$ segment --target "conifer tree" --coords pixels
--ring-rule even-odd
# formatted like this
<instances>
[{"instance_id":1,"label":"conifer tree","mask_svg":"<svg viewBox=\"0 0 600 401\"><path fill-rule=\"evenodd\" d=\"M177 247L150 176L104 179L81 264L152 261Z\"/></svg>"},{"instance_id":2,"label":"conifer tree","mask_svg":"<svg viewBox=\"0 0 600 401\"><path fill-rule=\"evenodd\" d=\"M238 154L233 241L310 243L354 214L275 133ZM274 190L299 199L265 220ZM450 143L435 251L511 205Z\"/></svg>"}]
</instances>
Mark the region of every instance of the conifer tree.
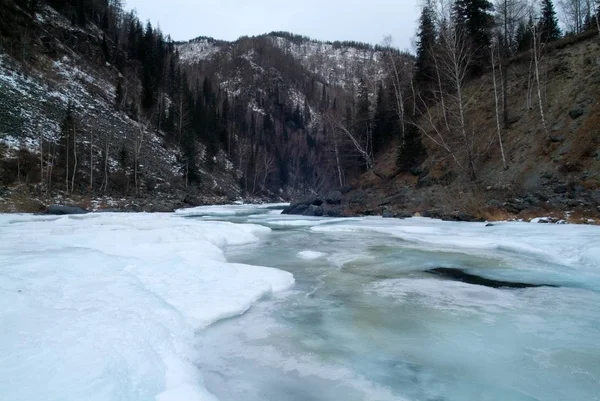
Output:
<instances>
[{"instance_id":1,"label":"conifer tree","mask_svg":"<svg viewBox=\"0 0 600 401\"><path fill-rule=\"evenodd\" d=\"M373 121L373 152L376 154L381 151L389 139L389 134L393 131L389 130L388 124L389 114L389 106L385 91L382 82L380 82L378 88L375 113Z\"/></svg>"},{"instance_id":2,"label":"conifer tree","mask_svg":"<svg viewBox=\"0 0 600 401\"><path fill-rule=\"evenodd\" d=\"M122 106L124 99L124 92L122 84L122 80L123 80L120 76L117 81L117 83L115 95L115 108L116 110L120 110Z\"/></svg>"},{"instance_id":3,"label":"conifer tree","mask_svg":"<svg viewBox=\"0 0 600 401\"><path fill-rule=\"evenodd\" d=\"M417 58L415 64L415 83L422 93L425 99L428 99L429 88L435 75L435 67L433 57L433 50L435 46L436 36L436 31L434 22L433 7L430 0L428 0L422 9L417 36Z\"/></svg>"},{"instance_id":4,"label":"conifer tree","mask_svg":"<svg viewBox=\"0 0 600 401\"><path fill-rule=\"evenodd\" d=\"M493 9L492 3L487 0L455 0L452 11L455 24L459 29L465 29L464 33L469 37L471 45L473 49L474 56L471 71L476 74L480 73L487 61L488 57L488 51L491 41L491 30L493 26L493 18L490 13Z\"/></svg>"},{"instance_id":5,"label":"conifer tree","mask_svg":"<svg viewBox=\"0 0 600 401\"><path fill-rule=\"evenodd\" d=\"M558 21L552 0L542 0L541 12L539 24L538 29L540 33L542 42L550 42L559 39L561 36L561 31L558 24Z\"/></svg>"},{"instance_id":6,"label":"conifer tree","mask_svg":"<svg viewBox=\"0 0 600 401\"><path fill-rule=\"evenodd\" d=\"M518 52L526 51L532 48L532 35L533 19L530 15L528 22L522 21L520 22L515 35L516 48Z\"/></svg>"},{"instance_id":7,"label":"conifer tree","mask_svg":"<svg viewBox=\"0 0 600 401\"><path fill-rule=\"evenodd\" d=\"M407 171L414 167L416 167L424 161L427 155L426 150L422 143L421 133L415 124L410 124L405 132L405 137L404 141L400 141L397 151L396 166L402 171Z\"/></svg>"}]
</instances>

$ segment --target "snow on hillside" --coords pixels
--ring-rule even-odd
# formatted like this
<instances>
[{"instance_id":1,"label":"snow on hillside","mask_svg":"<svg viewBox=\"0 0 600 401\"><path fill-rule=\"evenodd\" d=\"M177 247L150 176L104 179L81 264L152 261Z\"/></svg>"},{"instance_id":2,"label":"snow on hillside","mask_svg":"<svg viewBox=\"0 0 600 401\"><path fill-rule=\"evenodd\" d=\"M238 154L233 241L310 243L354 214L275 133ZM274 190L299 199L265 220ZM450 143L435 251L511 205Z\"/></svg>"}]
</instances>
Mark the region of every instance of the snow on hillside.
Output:
<instances>
[{"instance_id":1,"label":"snow on hillside","mask_svg":"<svg viewBox=\"0 0 600 401\"><path fill-rule=\"evenodd\" d=\"M200 61L209 59L220 51L220 47L216 46L213 42L208 39L198 39L178 46L179 53L181 61L188 64L196 63Z\"/></svg>"},{"instance_id":2,"label":"snow on hillside","mask_svg":"<svg viewBox=\"0 0 600 401\"><path fill-rule=\"evenodd\" d=\"M251 243L270 230L260 226L191 220L172 214L92 214L83 216L47 217L28 215L0 215L0 294L0 353L4 361L0 365L0 399L16 401L45 400L117 400L202 401L215 399L202 385L202 379L192 362L196 358L192 346L196 331L220 319L242 314L255 302L265 295L286 290L294 284L293 276L289 273L270 268L227 263L223 254L224 246Z\"/></svg>"},{"instance_id":3,"label":"snow on hillside","mask_svg":"<svg viewBox=\"0 0 600 401\"><path fill-rule=\"evenodd\" d=\"M385 54L379 50L365 48L361 49L348 45L337 46L331 43L326 43L310 40L306 40L299 42L294 42L284 38L272 35L268 36L273 45L296 58L309 72L320 77L329 85L343 88L349 90L356 87L361 76L373 84L378 82L385 77ZM210 59L221 51L226 51L230 46L219 46L209 39L198 39L190 42L178 45L181 60L185 63L191 64ZM249 61L257 72L263 72L261 67L254 63L252 51L242 56Z\"/></svg>"},{"instance_id":4,"label":"snow on hillside","mask_svg":"<svg viewBox=\"0 0 600 401\"><path fill-rule=\"evenodd\" d=\"M350 89L356 86L358 77L362 76L372 82L378 82L385 77L384 61L385 53L372 49L360 49L350 46L343 46L337 47L332 44L313 41L303 41L299 44L280 37L271 37L273 44L288 53L301 62L303 66L313 73L321 77L330 85Z\"/></svg>"}]
</instances>

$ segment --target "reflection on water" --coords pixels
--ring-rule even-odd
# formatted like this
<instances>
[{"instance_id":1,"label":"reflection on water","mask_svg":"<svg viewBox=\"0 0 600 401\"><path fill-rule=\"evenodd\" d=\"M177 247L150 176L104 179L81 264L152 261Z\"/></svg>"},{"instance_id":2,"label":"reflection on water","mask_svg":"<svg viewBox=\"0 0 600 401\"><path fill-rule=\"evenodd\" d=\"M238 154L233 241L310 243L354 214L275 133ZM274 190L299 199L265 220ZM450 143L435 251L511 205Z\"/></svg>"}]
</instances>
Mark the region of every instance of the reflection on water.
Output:
<instances>
[{"instance_id":1,"label":"reflection on water","mask_svg":"<svg viewBox=\"0 0 600 401\"><path fill-rule=\"evenodd\" d=\"M519 290L496 289L449 281L424 272L438 266L466 268L500 278L520 276L522 271L500 259L476 257L457 253L411 249L402 241L383 234L363 233L315 233L310 230L311 221L287 222L274 215L272 210L263 210L259 214L224 217L229 221L263 224L275 229L258 244L229 248L227 257L230 261L276 267L293 272L297 284L290 293L261 302L241 317L221 322L198 334L198 366L203 373L208 388L222 401L245 400L449 400L600 400L600 293L574 288L535 288ZM296 254L308 250L322 252L326 256L311 260L300 259ZM319 224L345 224L343 220L328 222L319 220Z\"/></svg>"}]
</instances>

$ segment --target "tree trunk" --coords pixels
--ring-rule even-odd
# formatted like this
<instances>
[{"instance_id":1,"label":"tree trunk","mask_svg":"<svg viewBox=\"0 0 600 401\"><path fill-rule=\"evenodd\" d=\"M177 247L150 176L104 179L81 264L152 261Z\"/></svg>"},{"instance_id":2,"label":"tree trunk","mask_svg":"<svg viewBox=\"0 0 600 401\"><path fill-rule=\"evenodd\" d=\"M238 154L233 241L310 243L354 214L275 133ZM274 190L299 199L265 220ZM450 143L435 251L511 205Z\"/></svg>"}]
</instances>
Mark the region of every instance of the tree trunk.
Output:
<instances>
[{"instance_id":1,"label":"tree trunk","mask_svg":"<svg viewBox=\"0 0 600 401\"><path fill-rule=\"evenodd\" d=\"M537 85L538 101L540 114L545 133L547 138L549 138L549 133L546 122L545 115L543 108L543 102L541 84L540 80L539 63L538 45L539 39L535 28L534 26L533 33L533 49L534 63L535 71L534 69L536 83Z\"/></svg>"},{"instance_id":2,"label":"tree trunk","mask_svg":"<svg viewBox=\"0 0 600 401\"><path fill-rule=\"evenodd\" d=\"M69 167L70 161L70 142L72 133L71 130L67 130L66 151L66 168L65 166L66 172L65 181L66 187L66 191L68 194L69 190L70 166Z\"/></svg>"},{"instance_id":3,"label":"tree trunk","mask_svg":"<svg viewBox=\"0 0 600 401\"><path fill-rule=\"evenodd\" d=\"M509 53L508 32L508 0L504 0L504 29L503 48L503 52L501 56L500 71L501 78L502 82L502 90L503 112L503 122L505 128L509 128L509 121L508 98L508 57Z\"/></svg>"},{"instance_id":4,"label":"tree trunk","mask_svg":"<svg viewBox=\"0 0 600 401\"><path fill-rule=\"evenodd\" d=\"M73 127L73 151L74 163L72 176L71 183L71 193L73 193L74 189L74 183L78 164L77 153L76 146L77 146L75 129Z\"/></svg>"},{"instance_id":5,"label":"tree trunk","mask_svg":"<svg viewBox=\"0 0 600 401\"><path fill-rule=\"evenodd\" d=\"M49 165L48 164L47 172L46 177L47 175L47 180L46 193L48 194L51 189L52 183L53 166L54 166L56 159L56 141L53 140L52 145L52 153Z\"/></svg>"},{"instance_id":6,"label":"tree trunk","mask_svg":"<svg viewBox=\"0 0 600 401\"><path fill-rule=\"evenodd\" d=\"M340 159L339 150L337 139L337 136L334 131L333 135L334 141L334 149L338 174L339 182L341 188L344 184L343 179L343 175L341 167Z\"/></svg>"},{"instance_id":7,"label":"tree trunk","mask_svg":"<svg viewBox=\"0 0 600 401\"><path fill-rule=\"evenodd\" d=\"M497 130L502 159L503 165L504 170L508 169L507 168L506 160L504 150L501 132L500 121L499 108L498 93L496 81L496 73L494 53L494 48L492 45L491 50L491 58L493 77L493 83L495 99L495 108L496 114Z\"/></svg>"},{"instance_id":8,"label":"tree trunk","mask_svg":"<svg viewBox=\"0 0 600 401\"><path fill-rule=\"evenodd\" d=\"M108 175L109 171L108 168L109 152L110 140L108 135L106 135L105 142L105 150L104 171L104 175L103 192L105 193L107 192L108 184Z\"/></svg>"},{"instance_id":9,"label":"tree trunk","mask_svg":"<svg viewBox=\"0 0 600 401\"><path fill-rule=\"evenodd\" d=\"M42 131L38 124L37 129L39 130L40 134L40 183L43 187L44 179L44 166L43 168L44 162L44 155L43 140L43 136Z\"/></svg>"},{"instance_id":10,"label":"tree trunk","mask_svg":"<svg viewBox=\"0 0 600 401\"><path fill-rule=\"evenodd\" d=\"M90 175L89 192L92 193L93 191L93 175L94 171L93 150L93 131L90 130Z\"/></svg>"}]
</instances>

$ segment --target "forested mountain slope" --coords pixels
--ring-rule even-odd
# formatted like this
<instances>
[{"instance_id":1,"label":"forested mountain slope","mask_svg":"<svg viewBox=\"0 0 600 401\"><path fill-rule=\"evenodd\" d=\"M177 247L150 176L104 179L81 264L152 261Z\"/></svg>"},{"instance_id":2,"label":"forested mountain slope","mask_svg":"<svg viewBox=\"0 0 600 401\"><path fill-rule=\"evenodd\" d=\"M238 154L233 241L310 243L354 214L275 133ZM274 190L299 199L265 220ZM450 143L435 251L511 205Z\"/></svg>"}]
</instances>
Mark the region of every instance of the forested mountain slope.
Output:
<instances>
[{"instance_id":1,"label":"forested mountain slope","mask_svg":"<svg viewBox=\"0 0 600 401\"><path fill-rule=\"evenodd\" d=\"M392 49L351 42L322 43L284 32L226 42L202 37L186 43L176 43L149 23L143 24L133 12L126 12L119 1L53 0L5 1L1 3L0 60L0 126L2 197L9 210L35 210L61 196L81 202L100 202L138 204L137 209L158 210L204 202L225 201L242 197L279 198L341 185L364 172L364 163L350 137L333 131L362 124L375 111L375 101L388 85L387 59L410 64L412 57ZM355 138L371 150L375 146L372 134L365 131ZM23 205L15 207L15 197Z\"/></svg>"},{"instance_id":2,"label":"forested mountain slope","mask_svg":"<svg viewBox=\"0 0 600 401\"><path fill-rule=\"evenodd\" d=\"M106 206L125 206L147 210L170 210L173 206L203 202L198 197L226 196L235 198L241 194L234 167L221 151L214 154L214 162L206 156L207 141L201 134L194 139L195 164L192 168L181 147L174 139L173 129L168 126L168 107L176 93L174 80L163 72L178 66L174 46L170 39L149 25L143 26L135 16L107 2L72 2L52 1L20 2L6 1L1 4L0 20L0 183L4 187L1 195L10 210L35 210L57 198L67 197L79 202L110 202ZM189 173L191 169L196 173L194 186Z\"/></svg>"},{"instance_id":3,"label":"forested mountain slope","mask_svg":"<svg viewBox=\"0 0 600 401\"><path fill-rule=\"evenodd\" d=\"M321 42L284 32L275 32L255 37L243 37L232 43L201 37L186 43L177 44L180 58L190 79L210 77L227 99L226 115L229 137L228 154L244 172L243 187L254 193L259 183L266 188L280 188L287 192L308 193L342 185L364 171L364 161L357 146L343 131L345 127L354 134L358 143L370 153L394 136L393 130L383 130L383 124L377 132L370 126L373 113L385 114L385 121L394 119L393 114L383 103L376 103L391 86L389 70L390 60L411 68L414 57L391 48L352 42Z\"/></svg>"}]
</instances>

